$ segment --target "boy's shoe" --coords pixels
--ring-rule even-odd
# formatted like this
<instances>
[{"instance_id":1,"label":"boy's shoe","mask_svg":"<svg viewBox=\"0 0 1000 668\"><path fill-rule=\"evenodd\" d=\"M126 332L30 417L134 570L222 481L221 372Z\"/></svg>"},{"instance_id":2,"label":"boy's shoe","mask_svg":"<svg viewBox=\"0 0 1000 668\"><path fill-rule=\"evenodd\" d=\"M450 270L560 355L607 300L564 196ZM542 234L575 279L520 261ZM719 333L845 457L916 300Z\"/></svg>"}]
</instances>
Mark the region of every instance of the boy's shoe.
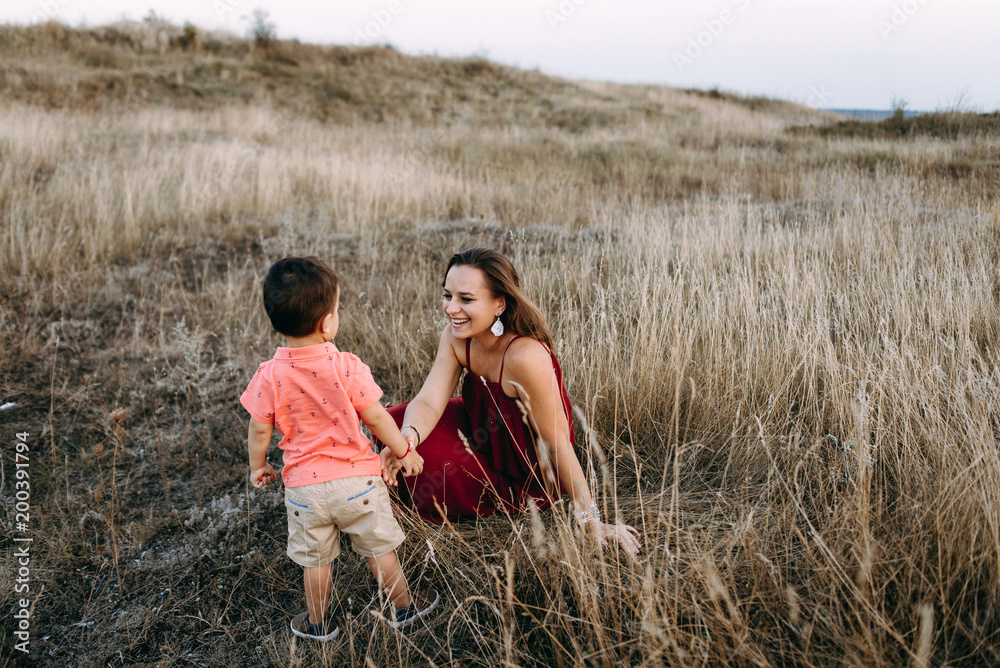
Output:
<instances>
[{"instance_id":1,"label":"boy's shoe","mask_svg":"<svg viewBox=\"0 0 1000 668\"><path fill-rule=\"evenodd\" d=\"M417 597L413 595L411 604L403 608L399 608L395 610L395 620L388 620L388 625L395 629L400 629L407 626L416 620L429 614L436 608L440 600L438 592L434 590L431 597L432 601L422 600L418 601Z\"/></svg>"},{"instance_id":2,"label":"boy's shoe","mask_svg":"<svg viewBox=\"0 0 1000 668\"><path fill-rule=\"evenodd\" d=\"M339 627L331 615L326 618L323 625L311 624L308 621L308 612L303 612L293 618L290 624L293 634L300 637L307 638L324 642L335 638L339 633Z\"/></svg>"}]
</instances>

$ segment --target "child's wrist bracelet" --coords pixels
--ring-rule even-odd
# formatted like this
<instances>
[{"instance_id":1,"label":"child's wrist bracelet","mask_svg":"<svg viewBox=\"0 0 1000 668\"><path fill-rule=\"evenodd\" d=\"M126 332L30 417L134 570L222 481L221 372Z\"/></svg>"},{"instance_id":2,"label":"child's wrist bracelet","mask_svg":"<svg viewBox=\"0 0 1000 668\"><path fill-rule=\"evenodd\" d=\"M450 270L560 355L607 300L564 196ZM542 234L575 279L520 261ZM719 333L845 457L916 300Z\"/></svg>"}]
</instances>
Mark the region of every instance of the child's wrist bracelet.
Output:
<instances>
[{"instance_id":1,"label":"child's wrist bracelet","mask_svg":"<svg viewBox=\"0 0 1000 668\"><path fill-rule=\"evenodd\" d=\"M402 456L397 457L397 459L403 459L409 455L410 453L414 451L414 449L411 444L407 441L407 449Z\"/></svg>"},{"instance_id":2,"label":"child's wrist bracelet","mask_svg":"<svg viewBox=\"0 0 1000 668\"><path fill-rule=\"evenodd\" d=\"M412 430L417 437L417 444L419 444L422 440L420 433L412 424L404 424L400 430L408 428Z\"/></svg>"}]
</instances>

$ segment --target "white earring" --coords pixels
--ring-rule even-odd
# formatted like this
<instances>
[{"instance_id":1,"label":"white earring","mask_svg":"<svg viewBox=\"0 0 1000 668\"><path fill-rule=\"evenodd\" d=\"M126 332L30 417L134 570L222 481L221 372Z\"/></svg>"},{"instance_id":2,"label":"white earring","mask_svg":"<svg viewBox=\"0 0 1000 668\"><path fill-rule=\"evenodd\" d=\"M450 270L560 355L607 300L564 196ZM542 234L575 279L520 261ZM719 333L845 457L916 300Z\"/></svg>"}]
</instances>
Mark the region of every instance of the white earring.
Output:
<instances>
[{"instance_id":1,"label":"white earring","mask_svg":"<svg viewBox=\"0 0 1000 668\"><path fill-rule=\"evenodd\" d=\"M504 332L504 326L498 315L495 323L491 326L491 331L495 336L500 337Z\"/></svg>"}]
</instances>

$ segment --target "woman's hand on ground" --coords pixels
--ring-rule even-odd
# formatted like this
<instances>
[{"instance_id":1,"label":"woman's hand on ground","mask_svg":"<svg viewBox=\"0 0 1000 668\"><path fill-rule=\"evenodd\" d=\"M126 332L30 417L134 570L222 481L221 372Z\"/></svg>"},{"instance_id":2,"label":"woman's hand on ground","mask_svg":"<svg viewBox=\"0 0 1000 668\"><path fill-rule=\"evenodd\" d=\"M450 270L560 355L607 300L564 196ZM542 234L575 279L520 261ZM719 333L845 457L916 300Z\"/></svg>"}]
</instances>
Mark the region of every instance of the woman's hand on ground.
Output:
<instances>
[{"instance_id":1,"label":"woman's hand on ground","mask_svg":"<svg viewBox=\"0 0 1000 668\"><path fill-rule=\"evenodd\" d=\"M606 546L613 543L626 552L634 555L638 554L641 548L641 544L639 540L639 533L636 529L629 525L617 523L612 525L595 520L593 532L595 536L600 540L602 545Z\"/></svg>"}]
</instances>

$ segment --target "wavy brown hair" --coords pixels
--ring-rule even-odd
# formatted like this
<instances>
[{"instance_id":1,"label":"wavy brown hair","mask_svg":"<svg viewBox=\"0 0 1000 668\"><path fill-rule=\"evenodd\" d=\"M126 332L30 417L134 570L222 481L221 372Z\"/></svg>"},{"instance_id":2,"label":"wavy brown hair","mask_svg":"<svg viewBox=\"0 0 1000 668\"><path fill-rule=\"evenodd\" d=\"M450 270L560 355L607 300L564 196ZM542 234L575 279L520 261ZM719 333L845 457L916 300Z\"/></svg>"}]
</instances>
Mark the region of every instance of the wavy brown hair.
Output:
<instances>
[{"instance_id":1,"label":"wavy brown hair","mask_svg":"<svg viewBox=\"0 0 1000 668\"><path fill-rule=\"evenodd\" d=\"M448 263L445 274L454 266L470 266L481 270L485 276L487 286L495 297L504 297L506 304L505 309L500 318L506 328L518 335L530 337L542 342L552 350L553 346L551 334L544 315L534 302L521 290L519 277L511 261L504 255L494 250L483 248L470 248L453 255Z\"/></svg>"}]
</instances>

